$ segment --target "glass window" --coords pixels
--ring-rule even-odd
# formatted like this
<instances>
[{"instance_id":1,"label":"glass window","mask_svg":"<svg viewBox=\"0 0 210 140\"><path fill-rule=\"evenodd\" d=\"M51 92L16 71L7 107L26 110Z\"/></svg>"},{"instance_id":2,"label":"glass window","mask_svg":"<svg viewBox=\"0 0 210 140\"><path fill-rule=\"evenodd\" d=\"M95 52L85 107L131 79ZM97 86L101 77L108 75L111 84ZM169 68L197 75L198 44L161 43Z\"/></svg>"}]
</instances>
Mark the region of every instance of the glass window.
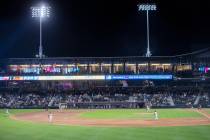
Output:
<instances>
[{"instance_id":1,"label":"glass window","mask_svg":"<svg viewBox=\"0 0 210 140\"><path fill-rule=\"evenodd\" d=\"M114 65L114 69L113 67L114 73L123 73L123 63L117 63L115 64Z\"/></svg>"},{"instance_id":2,"label":"glass window","mask_svg":"<svg viewBox=\"0 0 210 140\"><path fill-rule=\"evenodd\" d=\"M177 66L176 67L177 71L188 71L192 70L192 66L190 65L179 65Z\"/></svg>"},{"instance_id":3,"label":"glass window","mask_svg":"<svg viewBox=\"0 0 210 140\"><path fill-rule=\"evenodd\" d=\"M126 63L125 67L125 71L128 73L136 73L136 64L134 63Z\"/></svg>"},{"instance_id":4,"label":"glass window","mask_svg":"<svg viewBox=\"0 0 210 140\"><path fill-rule=\"evenodd\" d=\"M88 73L88 65L86 64L78 64L78 68L80 73Z\"/></svg>"},{"instance_id":5,"label":"glass window","mask_svg":"<svg viewBox=\"0 0 210 140\"><path fill-rule=\"evenodd\" d=\"M143 73L148 71L148 64L146 63L139 63L138 66L138 73Z\"/></svg>"},{"instance_id":6,"label":"glass window","mask_svg":"<svg viewBox=\"0 0 210 140\"><path fill-rule=\"evenodd\" d=\"M111 66L113 65L106 63L102 63L101 65L101 69L102 73L111 73Z\"/></svg>"},{"instance_id":7,"label":"glass window","mask_svg":"<svg viewBox=\"0 0 210 140\"><path fill-rule=\"evenodd\" d=\"M157 63L152 63L150 69L151 67L151 71L154 72L168 72L172 71L172 65L168 63L163 64Z\"/></svg>"},{"instance_id":8,"label":"glass window","mask_svg":"<svg viewBox=\"0 0 210 140\"><path fill-rule=\"evenodd\" d=\"M91 64L89 65L90 67L90 73L98 73L102 70L101 69L99 64Z\"/></svg>"}]
</instances>

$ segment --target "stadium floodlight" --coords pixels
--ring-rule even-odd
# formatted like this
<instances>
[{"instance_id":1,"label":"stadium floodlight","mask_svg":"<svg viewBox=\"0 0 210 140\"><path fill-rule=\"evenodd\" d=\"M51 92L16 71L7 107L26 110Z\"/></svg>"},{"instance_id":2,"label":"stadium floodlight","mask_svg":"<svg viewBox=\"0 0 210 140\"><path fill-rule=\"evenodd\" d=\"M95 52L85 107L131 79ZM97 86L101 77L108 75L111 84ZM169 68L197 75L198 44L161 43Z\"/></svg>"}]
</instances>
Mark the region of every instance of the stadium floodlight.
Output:
<instances>
[{"instance_id":1,"label":"stadium floodlight","mask_svg":"<svg viewBox=\"0 0 210 140\"><path fill-rule=\"evenodd\" d=\"M42 58L44 57L43 53L42 38L42 24L43 18L49 18L50 16L50 7L42 5L43 6L31 7L32 15L33 18L39 18L40 20L40 40L39 51L39 55L38 53L37 57Z\"/></svg>"},{"instance_id":2,"label":"stadium floodlight","mask_svg":"<svg viewBox=\"0 0 210 140\"><path fill-rule=\"evenodd\" d=\"M149 11L156 11L157 7L155 4L139 4L138 7L138 11L146 11L147 17L147 48L146 57L150 57L152 55L150 49L150 37L149 30L150 32L149 27Z\"/></svg>"}]
</instances>

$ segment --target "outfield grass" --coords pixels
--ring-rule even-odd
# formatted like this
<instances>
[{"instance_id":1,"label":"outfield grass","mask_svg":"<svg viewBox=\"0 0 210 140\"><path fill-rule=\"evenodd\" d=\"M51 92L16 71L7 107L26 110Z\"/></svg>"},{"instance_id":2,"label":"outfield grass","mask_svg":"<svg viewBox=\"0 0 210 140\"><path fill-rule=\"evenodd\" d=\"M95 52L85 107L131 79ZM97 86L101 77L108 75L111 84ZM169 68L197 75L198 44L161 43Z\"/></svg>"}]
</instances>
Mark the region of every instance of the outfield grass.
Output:
<instances>
[{"instance_id":1,"label":"outfield grass","mask_svg":"<svg viewBox=\"0 0 210 140\"><path fill-rule=\"evenodd\" d=\"M85 112L80 115L80 117L87 118L104 119L149 119L154 118L153 112L155 111L153 110L152 110L148 113L143 109L115 109L111 110L93 110L89 112ZM196 112L187 110L188 109L158 109L157 111L159 115L159 118L187 118L202 117L202 115Z\"/></svg>"},{"instance_id":2,"label":"outfield grass","mask_svg":"<svg viewBox=\"0 0 210 140\"><path fill-rule=\"evenodd\" d=\"M205 109L208 113L209 115L210 113L210 109L208 108L209 109Z\"/></svg>"},{"instance_id":3,"label":"outfield grass","mask_svg":"<svg viewBox=\"0 0 210 140\"><path fill-rule=\"evenodd\" d=\"M209 134L210 130L210 126L206 126L174 127L142 128L120 128L98 127L94 127L72 126L62 126L56 125L42 124L27 122L22 122L11 120L7 116L1 109L0 114L0 140L210 140L210 136ZM15 113L22 112L20 113L38 111L40 110L12 110L11 113ZM158 110L158 112L162 112L160 111Z\"/></svg>"},{"instance_id":4,"label":"outfield grass","mask_svg":"<svg viewBox=\"0 0 210 140\"><path fill-rule=\"evenodd\" d=\"M28 113L32 112L36 112L45 111L42 109L9 109L9 113L13 115L15 114ZM6 115L5 112L7 111L4 109L0 109L0 114L2 114Z\"/></svg>"}]
</instances>

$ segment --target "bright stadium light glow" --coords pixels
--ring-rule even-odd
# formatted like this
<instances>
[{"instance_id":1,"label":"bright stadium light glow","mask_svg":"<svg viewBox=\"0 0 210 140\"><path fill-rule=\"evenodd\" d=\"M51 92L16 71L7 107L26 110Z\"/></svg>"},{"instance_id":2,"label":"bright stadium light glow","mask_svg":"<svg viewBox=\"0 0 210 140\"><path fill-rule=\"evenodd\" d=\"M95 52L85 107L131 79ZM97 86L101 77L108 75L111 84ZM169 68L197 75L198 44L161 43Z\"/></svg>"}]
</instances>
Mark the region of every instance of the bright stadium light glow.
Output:
<instances>
[{"instance_id":1,"label":"bright stadium light glow","mask_svg":"<svg viewBox=\"0 0 210 140\"><path fill-rule=\"evenodd\" d=\"M50 8L49 6L41 5L42 6L32 7L31 6L32 16L34 18L39 18L40 20L40 41L39 50L39 54L37 55L36 56L40 58L43 58L44 57L43 53L42 40L42 19L45 18L49 18L50 16Z\"/></svg>"},{"instance_id":2,"label":"bright stadium light glow","mask_svg":"<svg viewBox=\"0 0 210 140\"><path fill-rule=\"evenodd\" d=\"M33 7L31 8L32 12L32 17L38 18L36 17L41 18L48 17L49 19L50 15L50 7L47 7L43 5L44 6L38 7Z\"/></svg>"},{"instance_id":3,"label":"bright stadium light glow","mask_svg":"<svg viewBox=\"0 0 210 140\"><path fill-rule=\"evenodd\" d=\"M151 10L152 11L156 11L157 10L157 6L154 4L139 4L138 6L138 10L141 11L147 11Z\"/></svg>"},{"instance_id":4,"label":"bright stadium light glow","mask_svg":"<svg viewBox=\"0 0 210 140\"><path fill-rule=\"evenodd\" d=\"M146 11L147 15L147 48L146 57L150 57L152 55L150 49L150 41L149 26L149 11L156 11L157 10L157 6L154 4L139 4L138 7L138 11Z\"/></svg>"}]
</instances>

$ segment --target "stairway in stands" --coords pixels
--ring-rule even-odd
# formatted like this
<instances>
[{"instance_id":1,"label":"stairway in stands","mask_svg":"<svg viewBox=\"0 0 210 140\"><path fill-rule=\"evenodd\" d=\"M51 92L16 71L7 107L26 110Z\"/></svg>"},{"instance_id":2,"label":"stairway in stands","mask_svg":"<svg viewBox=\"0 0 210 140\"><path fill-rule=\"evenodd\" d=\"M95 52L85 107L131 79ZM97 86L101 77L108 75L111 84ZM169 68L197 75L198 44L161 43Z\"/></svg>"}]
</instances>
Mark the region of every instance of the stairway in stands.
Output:
<instances>
[{"instance_id":1,"label":"stairway in stands","mask_svg":"<svg viewBox=\"0 0 210 140\"><path fill-rule=\"evenodd\" d=\"M201 97L199 93L193 105L198 105Z\"/></svg>"},{"instance_id":2,"label":"stairway in stands","mask_svg":"<svg viewBox=\"0 0 210 140\"><path fill-rule=\"evenodd\" d=\"M175 106L174 102L171 96L169 96L167 100L169 101L167 102L171 105L169 106Z\"/></svg>"}]
</instances>

